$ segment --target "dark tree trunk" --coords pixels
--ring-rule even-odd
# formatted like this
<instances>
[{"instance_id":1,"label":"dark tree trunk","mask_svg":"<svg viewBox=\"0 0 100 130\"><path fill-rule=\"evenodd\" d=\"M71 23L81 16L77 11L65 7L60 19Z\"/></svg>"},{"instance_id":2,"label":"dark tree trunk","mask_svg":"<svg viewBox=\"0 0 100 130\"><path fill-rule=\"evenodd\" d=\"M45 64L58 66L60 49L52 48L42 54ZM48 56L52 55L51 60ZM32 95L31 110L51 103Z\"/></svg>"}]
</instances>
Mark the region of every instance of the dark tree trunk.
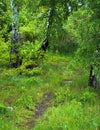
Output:
<instances>
[{"instance_id":1,"label":"dark tree trunk","mask_svg":"<svg viewBox=\"0 0 100 130\"><path fill-rule=\"evenodd\" d=\"M93 71L93 66L91 66L90 69L89 82L89 86L92 87L96 88L98 83L96 82L98 82L96 76Z\"/></svg>"},{"instance_id":2,"label":"dark tree trunk","mask_svg":"<svg viewBox=\"0 0 100 130\"><path fill-rule=\"evenodd\" d=\"M20 40L20 38L19 33L15 26L16 25L12 25L12 40L11 44L10 57L10 67L12 68L16 68L20 66L21 64L21 60L19 54L19 48L20 44L19 46Z\"/></svg>"}]
</instances>

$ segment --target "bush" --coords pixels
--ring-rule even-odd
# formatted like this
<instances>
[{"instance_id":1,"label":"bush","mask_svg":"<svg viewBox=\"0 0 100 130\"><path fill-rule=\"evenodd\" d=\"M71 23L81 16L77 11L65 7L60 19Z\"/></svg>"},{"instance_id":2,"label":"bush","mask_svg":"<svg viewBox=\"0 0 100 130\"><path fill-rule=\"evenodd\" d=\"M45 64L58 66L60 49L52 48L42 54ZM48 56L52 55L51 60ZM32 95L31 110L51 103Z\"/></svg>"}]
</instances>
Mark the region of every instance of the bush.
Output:
<instances>
[{"instance_id":1,"label":"bush","mask_svg":"<svg viewBox=\"0 0 100 130\"><path fill-rule=\"evenodd\" d=\"M6 114L7 112L7 107L1 104L0 105L0 114Z\"/></svg>"},{"instance_id":2,"label":"bush","mask_svg":"<svg viewBox=\"0 0 100 130\"><path fill-rule=\"evenodd\" d=\"M96 93L92 92L88 89L86 89L82 94L80 100L83 104L86 103L90 103L88 104L95 103L96 99L96 95L97 97Z\"/></svg>"},{"instance_id":3,"label":"bush","mask_svg":"<svg viewBox=\"0 0 100 130\"><path fill-rule=\"evenodd\" d=\"M9 43L6 43L1 40L0 43L0 67L5 67L6 65L6 68L9 64L9 53L10 55L9 47Z\"/></svg>"}]
</instances>

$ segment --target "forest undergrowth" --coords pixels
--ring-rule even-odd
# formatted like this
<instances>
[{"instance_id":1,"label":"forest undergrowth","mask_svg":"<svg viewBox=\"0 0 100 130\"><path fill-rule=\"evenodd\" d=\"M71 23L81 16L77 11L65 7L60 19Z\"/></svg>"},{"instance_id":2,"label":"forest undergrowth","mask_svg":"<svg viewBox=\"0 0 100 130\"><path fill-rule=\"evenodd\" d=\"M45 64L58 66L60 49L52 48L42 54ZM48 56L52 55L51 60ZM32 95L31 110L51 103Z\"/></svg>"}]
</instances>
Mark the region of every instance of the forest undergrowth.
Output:
<instances>
[{"instance_id":1,"label":"forest undergrowth","mask_svg":"<svg viewBox=\"0 0 100 130\"><path fill-rule=\"evenodd\" d=\"M47 53L43 60L40 61L39 66L32 69L26 69L22 66L16 69L1 68L0 71L0 130L38 130L100 130L100 88L93 88L88 86L89 66L84 64L80 62L76 62L73 60L73 56L65 56L57 54Z\"/></svg>"}]
</instances>

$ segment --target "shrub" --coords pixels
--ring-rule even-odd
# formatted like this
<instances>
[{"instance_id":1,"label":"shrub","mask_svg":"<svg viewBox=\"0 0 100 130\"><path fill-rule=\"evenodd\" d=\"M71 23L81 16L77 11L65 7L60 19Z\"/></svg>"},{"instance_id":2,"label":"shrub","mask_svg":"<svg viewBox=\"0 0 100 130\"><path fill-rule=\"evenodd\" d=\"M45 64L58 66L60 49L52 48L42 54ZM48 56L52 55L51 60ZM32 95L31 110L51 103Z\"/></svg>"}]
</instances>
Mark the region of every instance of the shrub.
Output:
<instances>
[{"instance_id":1,"label":"shrub","mask_svg":"<svg viewBox=\"0 0 100 130\"><path fill-rule=\"evenodd\" d=\"M0 114L6 114L7 112L7 107L1 104L0 105Z\"/></svg>"}]
</instances>

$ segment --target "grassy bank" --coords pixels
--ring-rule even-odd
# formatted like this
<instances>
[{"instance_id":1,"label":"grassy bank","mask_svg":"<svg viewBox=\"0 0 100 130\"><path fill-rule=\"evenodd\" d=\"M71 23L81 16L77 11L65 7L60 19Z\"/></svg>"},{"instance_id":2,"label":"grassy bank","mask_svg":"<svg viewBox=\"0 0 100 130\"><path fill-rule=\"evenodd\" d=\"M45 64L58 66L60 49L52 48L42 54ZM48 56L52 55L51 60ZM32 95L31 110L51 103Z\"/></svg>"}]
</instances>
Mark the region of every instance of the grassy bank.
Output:
<instances>
[{"instance_id":1,"label":"grassy bank","mask_svg":"<svg viewBox=\"0 0 100 130\"><path fill-rule=\"evenodd\" d=\"M30 69L24 70L23 66L17 69L13 69L1 68L0 77L0 129L3 130L24 130L22 129L29 130L29 129L36 130L100 130L100 88L95 89L88 87L88 79L89 71L88 66L73 61L73 57L67 56L61 56L58 54L47 54L43 61L40 61L39 67L37 67L31 70ZM43 112L40 111L43 109ZM49 95L52 94L52 96Z\"/></svg>"}]
</instances>

